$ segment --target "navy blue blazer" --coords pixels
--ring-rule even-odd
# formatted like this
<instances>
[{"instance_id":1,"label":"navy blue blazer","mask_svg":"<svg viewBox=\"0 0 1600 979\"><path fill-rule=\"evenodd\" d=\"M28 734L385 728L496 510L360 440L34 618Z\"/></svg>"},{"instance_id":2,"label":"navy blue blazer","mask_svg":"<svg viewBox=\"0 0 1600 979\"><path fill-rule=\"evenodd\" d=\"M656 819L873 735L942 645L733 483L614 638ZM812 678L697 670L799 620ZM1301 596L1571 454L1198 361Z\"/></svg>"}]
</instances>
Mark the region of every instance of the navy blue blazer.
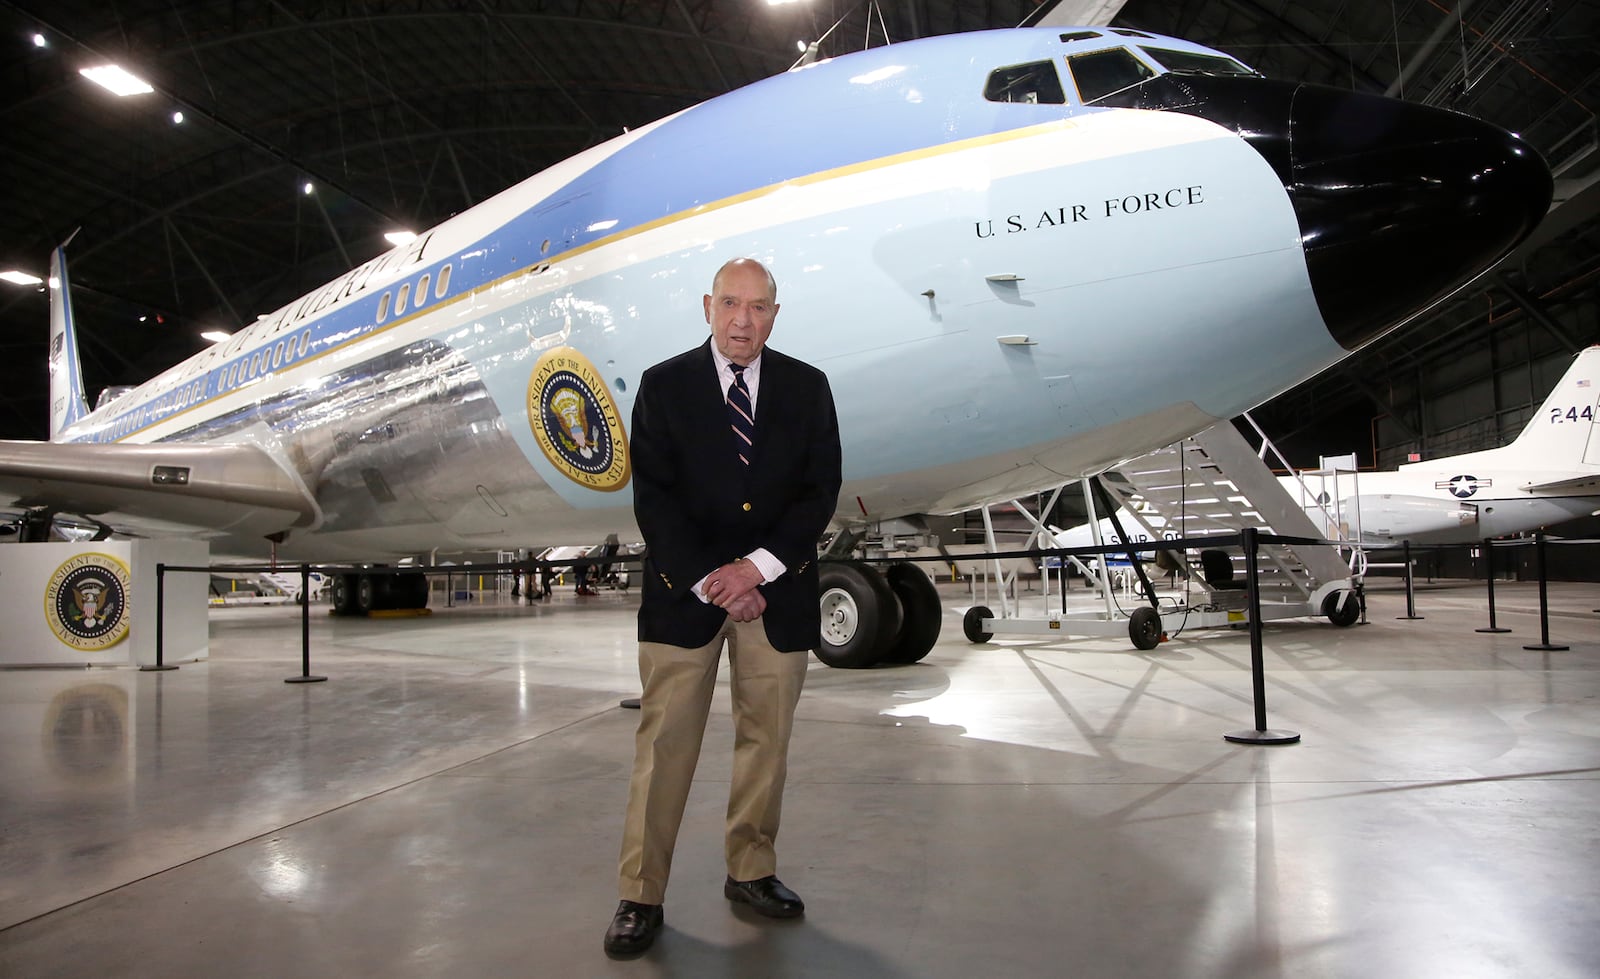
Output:
<instances>
[{"instance_id":1,"label":"navy blue blazer","mask_svg":"<svg viewBox=\"0 0 1600 979\"><path fill-rule=\"evenodd\" d=\"M820 370L767 347L762 353L753 452L749 467L739 462L709 339L700 346L647 369L641 379L633 409L630 441L635 514L646 544L638 639L691 648L708 644L726 622L726 611L698 599L692 586L716 568L763 546L786 566L785 574L759 588L768 604L762 618L771 645L784 652L812 650L821 644L816 546L834 514L841 483L841 453L836 412L827 378Z\"/></svg>"}]
</instances>

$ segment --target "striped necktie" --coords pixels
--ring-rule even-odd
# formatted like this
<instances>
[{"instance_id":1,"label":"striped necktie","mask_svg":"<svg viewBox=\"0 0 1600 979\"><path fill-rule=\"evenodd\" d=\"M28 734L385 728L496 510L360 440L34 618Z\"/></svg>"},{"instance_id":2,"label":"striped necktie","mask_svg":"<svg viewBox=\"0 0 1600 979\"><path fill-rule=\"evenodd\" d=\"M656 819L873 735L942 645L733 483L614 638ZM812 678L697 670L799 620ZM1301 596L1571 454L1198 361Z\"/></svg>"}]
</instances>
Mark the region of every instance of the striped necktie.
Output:
<instances>
[{"instance_id":1,"label":"striped necktie","mask_svg":"<svg viewBox=\"0 0 1600 979\"><path fill-rule=\"evenodd\" d=\"M727 403L731 427L737 439L736 445L741 463L748 465L752 447L754 431L753 410L750 394L743 375L746 366L736 364L729 364L735 377L727 392Z\"/></svg>"}]
</instances>

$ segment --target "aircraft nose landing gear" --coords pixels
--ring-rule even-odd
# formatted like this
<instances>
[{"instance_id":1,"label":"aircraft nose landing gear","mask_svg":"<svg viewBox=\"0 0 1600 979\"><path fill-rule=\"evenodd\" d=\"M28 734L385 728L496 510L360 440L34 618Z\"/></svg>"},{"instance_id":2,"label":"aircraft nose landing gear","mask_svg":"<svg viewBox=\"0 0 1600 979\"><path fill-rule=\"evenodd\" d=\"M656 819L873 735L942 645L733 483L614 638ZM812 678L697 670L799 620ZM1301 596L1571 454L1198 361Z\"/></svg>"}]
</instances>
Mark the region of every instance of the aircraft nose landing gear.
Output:
<instances>
[{"instance_id":1,"label":"aircraft nose landing gear","mask_svg":"<svg viewBox=\"0 0 1600 979\"><path fill-rule=\"evenodd\" d=\"M822 644L816 654L823 663L836 668L861 669L882 663L907 664L919 661L930 651L940 632L942 609L936 590L925 572L909 563L892 564L885 575L860 562L826 562L820 571Z\"/></svg>"}]
</instances>

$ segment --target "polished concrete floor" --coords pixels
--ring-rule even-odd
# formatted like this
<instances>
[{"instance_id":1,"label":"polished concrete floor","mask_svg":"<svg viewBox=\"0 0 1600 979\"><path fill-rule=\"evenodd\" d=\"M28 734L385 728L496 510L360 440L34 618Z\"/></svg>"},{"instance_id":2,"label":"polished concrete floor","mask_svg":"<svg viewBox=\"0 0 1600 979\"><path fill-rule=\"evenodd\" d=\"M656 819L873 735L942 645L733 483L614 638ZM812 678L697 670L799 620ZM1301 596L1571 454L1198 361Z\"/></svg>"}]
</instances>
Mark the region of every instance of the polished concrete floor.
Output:
<instances>
[{"instance_id":1,"label":"polished concrete floor","mask_svg":"<svg viewBox=\"0 0 1600 979\"><path fill-rule=\"evenodd\" d=\"M1552 585L1550 635L1568 651L1525 651L1540 638L1533 585L1498 588L1500 635L1487 635L1482 584L1444 583L1420 588L1413 622L1394 584L1375 583L1368 624L1341 630L1317 620L1268 624L1264 641L1269 727L1301 733L1301 743L1270 748L1226 742L1223 733L1253 728L1248 637L1237 630L1187 634L1144 654L1120 640L1005 640L972 647L959 631L965 591L948 587L946 630L934 652L917 666L850 672L812 664L793 745L779 872L809 903L801 922L766 922L723 900L720 819L731 753L725 686L720 692L667 899L667 931L642 960L609 962L599 946L615 900L614 868L636 715L617 704L636 690L632 595L576 599L567 588L544 606L478 604L404 621L312 620L314 684L284 684L301 669L295 608L229 608L211 612L211 660L162 674L121 670L0 672L0 976L475 976L1326 977L1592 977L1600 975L1600 632L1600 587Z\"/></svg>"}]
</instances>

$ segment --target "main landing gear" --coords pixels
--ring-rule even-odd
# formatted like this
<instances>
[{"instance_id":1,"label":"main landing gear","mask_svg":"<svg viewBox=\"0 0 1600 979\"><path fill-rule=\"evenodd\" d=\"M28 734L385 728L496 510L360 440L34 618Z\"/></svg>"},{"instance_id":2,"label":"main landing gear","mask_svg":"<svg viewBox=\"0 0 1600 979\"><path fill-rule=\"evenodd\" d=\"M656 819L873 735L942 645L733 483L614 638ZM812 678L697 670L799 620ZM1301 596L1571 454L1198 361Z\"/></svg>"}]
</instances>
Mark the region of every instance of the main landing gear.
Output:
<instances>
[{"instance_id":1,"label":"main landing gear","mask_svg":"<svg viewBox=\"0 0 1600 979\"><path fill-rule=\"evenodd\" d=\"M426 608L429 590L427 577L421 573L373 572L331 574L330 589L332 609L338 615L365 615L374 611Z\"/></svg>"},{"instance_id":2,"label":"main landing gear","mask_svg":"<svg viewBox=\"0 0 1600 979\"><path fill-rule=\"evenodd\" d=\"M911 664L924 658L938 638L943 611L934 585L925 572L910 562L891 563L885 573L861 562L825 562L820 569L822 644L817 651L818 659L833 668L862 669L880 664Z\"/></svg>"}]
</instances>

